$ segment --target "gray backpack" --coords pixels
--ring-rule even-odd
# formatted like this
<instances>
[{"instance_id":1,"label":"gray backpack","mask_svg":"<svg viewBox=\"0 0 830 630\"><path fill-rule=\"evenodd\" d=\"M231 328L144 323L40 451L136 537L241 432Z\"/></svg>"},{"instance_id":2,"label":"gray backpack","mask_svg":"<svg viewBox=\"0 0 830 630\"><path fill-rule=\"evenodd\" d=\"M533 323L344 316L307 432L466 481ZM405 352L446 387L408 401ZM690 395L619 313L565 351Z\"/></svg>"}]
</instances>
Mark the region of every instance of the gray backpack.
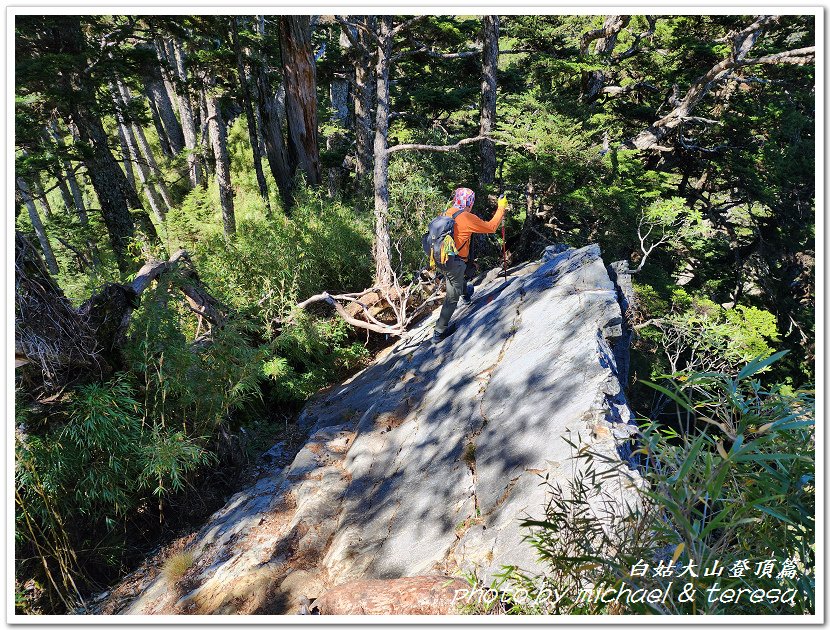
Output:
<instances>
[{"instance_id":1,"label":"gray backpack","mask_svg":"<svg viewBox=\"0 0 830 630\"><path fill-rule=\"evenodd\" d=\"M433 219L428 226L428 231L422 238L422 244L425 254L429 257L430 267L436 266L443 267L449 257L458 253L453 237L455 219L466 210L461 209L449 216L443 214Z\"/></svg>"}]
</instances>

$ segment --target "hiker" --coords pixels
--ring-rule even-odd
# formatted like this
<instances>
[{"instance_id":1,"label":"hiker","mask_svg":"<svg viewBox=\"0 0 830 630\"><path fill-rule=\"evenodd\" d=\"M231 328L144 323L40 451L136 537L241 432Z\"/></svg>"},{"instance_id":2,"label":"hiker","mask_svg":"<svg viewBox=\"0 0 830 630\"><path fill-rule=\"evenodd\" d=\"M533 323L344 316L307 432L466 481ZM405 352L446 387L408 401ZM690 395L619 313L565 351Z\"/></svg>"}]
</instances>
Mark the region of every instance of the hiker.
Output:
<instances>
[{"instance_id":1,"label":"hiker","mask_svg":"<svg viewBox=\"0 0 830 630\"><path fill-rule=\"evenodd\" d=\"M447 327L460 298L470 303L474 288L466 283L465 273L470 250L470 241L474 233L486 234L495 232L504 215L507 205L506 196L499 197L497 210L488 222L471 213L475 198L474 192L470 189L461 187L455 190L452 204L441 217L454 218L453 241L455 251L446 257L446 261L436 260L436 266L443 272L446 282L446 293L432 339L433 344L439 342L454 332Z\"/></svg>"}]
</instances>

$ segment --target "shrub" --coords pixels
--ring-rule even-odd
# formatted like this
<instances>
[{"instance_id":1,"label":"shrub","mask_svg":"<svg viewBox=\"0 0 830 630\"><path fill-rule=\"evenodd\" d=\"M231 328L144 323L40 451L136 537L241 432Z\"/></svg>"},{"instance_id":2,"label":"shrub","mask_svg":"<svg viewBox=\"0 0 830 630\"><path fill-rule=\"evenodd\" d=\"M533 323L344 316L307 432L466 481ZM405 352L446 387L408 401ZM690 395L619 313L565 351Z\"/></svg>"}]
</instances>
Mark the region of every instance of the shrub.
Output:
<instances>
[{"instance_id":1,"label":"shrub","mask_svg":"<svg viewBox=\"0 0 830 630\"><path fill-rule=\"evenodd\" d=\"M75 389L67 405L67 423L49 429L42 435L17 433L15 444L16 543L28 552L18 557L30 557L17 565L20 572L39 566L52 587L48 594L60 596L66 606L79 591L75 580L88 574L82 568L120 560L108 553L113 542L103 544L108 539L118 540L118 527L149 497L145 489L151 489L159 504L170 490L181 489L184 475L212 459L199 440L157 422L146 422L134 388L123 375L106 383L81 386Z\"/></svg>"},{"instance_id":2,"label":"shrub","mask_svg":"<svg viewBox=\"0 0 830 630\"><path fill-rule=\"evenodd\" d=\"M286 327L272 344L273 357L263 363L262 373L273 381L275 402L293 404L302 403L322 387L365 363L369 357L369 352L363 344L349 340L349 326L339 318L329 320L313 318L306 313L296 313L294 322Z\"/></svg>"}]
</instances>

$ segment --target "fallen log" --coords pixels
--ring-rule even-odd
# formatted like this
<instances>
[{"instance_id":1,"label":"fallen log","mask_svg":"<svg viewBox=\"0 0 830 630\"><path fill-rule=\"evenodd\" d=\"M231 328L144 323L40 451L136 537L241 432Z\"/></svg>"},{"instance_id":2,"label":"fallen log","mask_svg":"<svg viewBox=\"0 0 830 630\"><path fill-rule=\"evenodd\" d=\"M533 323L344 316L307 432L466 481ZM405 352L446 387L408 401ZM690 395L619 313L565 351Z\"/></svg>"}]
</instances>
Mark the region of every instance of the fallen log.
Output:
<instances>
[{"instance_id":1,"label":"fallen log","mask_svg":"<svg viewBox=\"0 0 830 630\"><path fill-rule=\"evenodd\" d=\"M15 288L15 366L22 385L39 403L52 400L69 385L92 380L103 380L124 366L122 352L132 314L139 305L142 292L163 277L182 293L190 309L198 316L213 326L223 326L228 316L228 308L210 294L201 282L186 251L180 250L167 260L152 260L145 263L130 283L107 283L76 310L46 269L37 251L22 234L16 231Z\"/></svg>"}]
</instances>

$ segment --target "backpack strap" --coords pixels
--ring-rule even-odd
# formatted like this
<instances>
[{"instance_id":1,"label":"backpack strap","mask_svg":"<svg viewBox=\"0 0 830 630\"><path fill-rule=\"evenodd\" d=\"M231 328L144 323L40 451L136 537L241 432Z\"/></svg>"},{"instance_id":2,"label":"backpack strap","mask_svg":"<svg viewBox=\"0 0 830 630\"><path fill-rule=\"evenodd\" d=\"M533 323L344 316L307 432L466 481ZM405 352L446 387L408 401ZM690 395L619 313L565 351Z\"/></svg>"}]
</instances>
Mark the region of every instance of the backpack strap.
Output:
<instances>
[{"instance_id":1,"label":"backpack strap","mask_svg":"<svg viewBox=\"0 0 830 630\"><path fill-rule=\"evenodd\" d=\"M452 219L454 220L462 213L466 211L465 209L461 209L454 213L453 212ZM469 238L467 242L466 240L460 247L456 245L456 249L459 250L463 249L464 245L470 240Z\"/></svg>"}]
</instances>

